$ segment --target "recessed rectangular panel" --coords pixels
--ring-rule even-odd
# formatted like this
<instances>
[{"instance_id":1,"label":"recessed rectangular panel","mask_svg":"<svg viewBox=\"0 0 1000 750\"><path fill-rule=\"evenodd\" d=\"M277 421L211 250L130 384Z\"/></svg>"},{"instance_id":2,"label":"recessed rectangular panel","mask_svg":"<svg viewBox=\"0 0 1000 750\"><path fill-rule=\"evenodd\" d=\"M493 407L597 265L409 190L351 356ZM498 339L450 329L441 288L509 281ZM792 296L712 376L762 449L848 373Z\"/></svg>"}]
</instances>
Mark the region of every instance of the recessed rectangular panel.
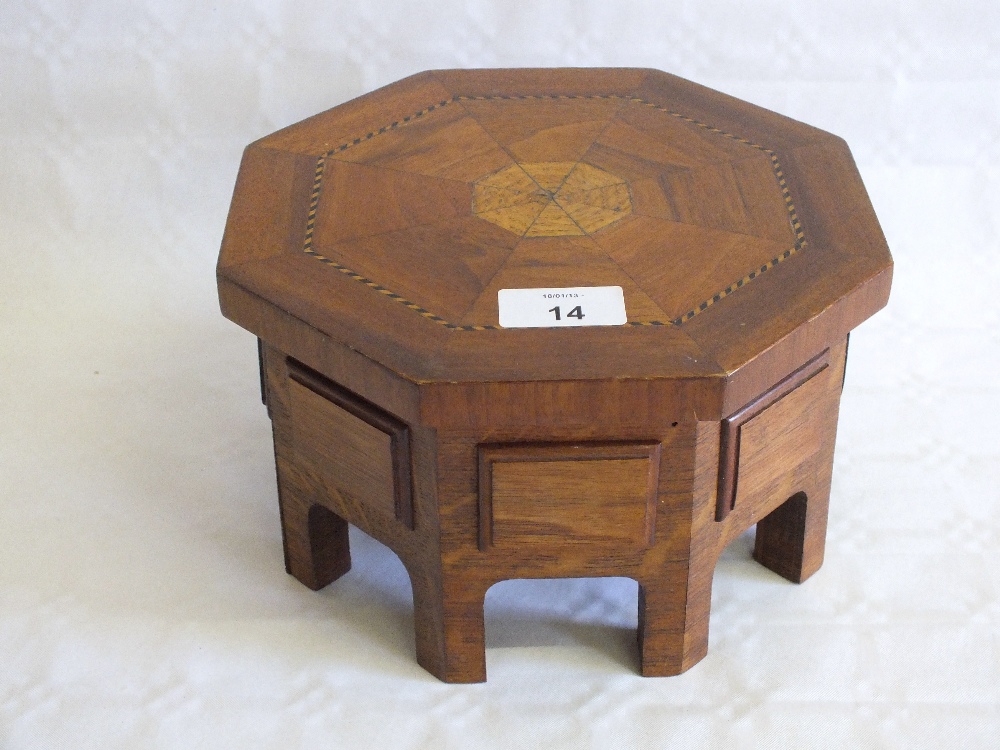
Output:
<instances>
[{"instance_id":1,"label":"recessed rectangular panel","mask_svg":"<svg viewBox=\"0 0 1000 750\"><path fill-rule=\"evenodd\" d=\"M660 449L658 443L584 443L576 444L480 445L479 476L480 514L480 548L542 544L571 544L575 542L629 544L639 548L649 546L653 540L657 494Z\"/></svg>"},{"instance_id":2,"label":"recessed rectangular panel","mask_svg":"<svg viewBox=\"0 0 1000 750\"><path fill-rule=\"evenodd\" d=\"M361 506L364 510L394 516L408 527L413 528L413 513L410 477L410 454L408 428L400 421L312 370L294 362L289 362L289 400L297 456L342 496L341 501Z\"/></svg>"},{"instance_id":3,"label":"recessed rectangular panel","mask_svg":"<svg viewBox=\"0 0 1000 750\"><path fill-rule=\"evenodd\" d=\"M740 447L735 506L775 499L767 497L769 488L784 475L791 476L795 468L808 460L827 445L833 438L837 415L828 408L831 402L829 378L815 377L741 426ZM797 488L789 487L780 493L781 499L792 494Z\"/></svg>"},{"instance_id":4,"label":"recessed rectangular panel","mask_svg":"<svg viewBox=\"0 0 1000 750\"><path fill-rule=\"evenodd\" d=\"M716 521L724 520L741 499L752 502L767 483L780 473L787 473L822 447L826 426L819 413L822 397L828 389L828 379L818 376L828 369L831 354L827 349L787 376L774 386L722 422L720 433L720 464L717 501Z\"/></svg>"}]
</instances>

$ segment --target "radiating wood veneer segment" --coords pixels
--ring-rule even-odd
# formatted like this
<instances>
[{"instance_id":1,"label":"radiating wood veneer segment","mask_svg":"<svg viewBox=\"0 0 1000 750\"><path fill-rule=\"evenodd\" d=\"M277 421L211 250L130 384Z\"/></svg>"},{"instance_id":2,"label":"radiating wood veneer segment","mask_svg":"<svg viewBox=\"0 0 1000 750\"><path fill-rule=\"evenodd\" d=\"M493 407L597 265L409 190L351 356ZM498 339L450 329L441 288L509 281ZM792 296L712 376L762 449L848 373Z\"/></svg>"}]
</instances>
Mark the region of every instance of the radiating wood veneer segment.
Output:
<instances>
[{"instance_id":1,"label":"radiating wood veneer segment","mask_svg":"<svg viewBox=\"0 0 1000 750\"><path fill-rule=\"evenodd\" d=\"M470 215L436 223L381 233L340 242L326 248L326 256L373 280L389 273L399 279L392 291L421 306L456 321L462 320L467 310L482 299L484 288L510 258L518 242L518 236ZM421 319L386 295L378 295L393 303L393 313L405 312L407 317ZM373 292L361 284L352 283L368 296ZM449 247L451 254L447 256L438 252L441 246Z\"/></svg>"},{"instance_id":2,"label":"radiating wood veneer segment","mask_svg":"<svg viewBox=\"0 0 1000 750\"><path fill-rule=\"evenodd\" d=\"M517 163L577 163L626 102L620 98L561 99L555 98L515 99L476 99L475 89L456 88L456 94L470 97L459 101L461 105Z\"/></svg>"},{"instance_id":3,"label":"radiating wood veneer segment","mask_svg":"<svg viewBox=\"0 0 1000 750\"><path fill-rule=\"evenodd\" d=\"M515 163L511 156L497 144L475 119L453 104L423 118L329 156L331 160L358 163L390 170L464 182L468 183Z\"/></svg>"},{"instance_id":4,"label":"radiating wood veneer segment","mask_svg":"<svg viewBox=\"0 0 1000 750\"><path fill-rule=\"evenodd\" d=\"M537 288L577 286L622 286L627 314L634 320L667 319L667 313L655 303L594 239L587 237L563 236L539 238L528 243L519 243L506 258L502 268L495 273L482 293L460 319L463 324L479 324L498 320L498 292L502 289L533 287Z\"/></svg>"},{"instance_id":5,"label":"radiating wood veneer segment","mask_svg":"<svg viewBox=\"0 0 1000 750\"><path fill-rule=\"evenodd\" d=\"M787 251L787 246L747 235L705 228L643 216L635 216L592 238L630 278L643 280L638 286L659 305L666 315L666 321L672 321L720 291L719 279L729 279L727 285L742 278L747 273ZM669 257L664 259L664 248L670 248Z\"/></svg>"},{"instance_id":6,"label":"radiating wood veneer segment","mask_svg":"<svg viewBox=\"0 0 1000 750\"><path fill-rule=\"evenodd\" d=\"M373 167L362 164L332 162L325 169L324 200L320 205L321 211L317 217L316 242L325 246L334 246L339 242L362 239L374 235L381 235L433 224L440 224L467 214L471 196L471 186L466 182Z\"/></svg>"}]
</instances>

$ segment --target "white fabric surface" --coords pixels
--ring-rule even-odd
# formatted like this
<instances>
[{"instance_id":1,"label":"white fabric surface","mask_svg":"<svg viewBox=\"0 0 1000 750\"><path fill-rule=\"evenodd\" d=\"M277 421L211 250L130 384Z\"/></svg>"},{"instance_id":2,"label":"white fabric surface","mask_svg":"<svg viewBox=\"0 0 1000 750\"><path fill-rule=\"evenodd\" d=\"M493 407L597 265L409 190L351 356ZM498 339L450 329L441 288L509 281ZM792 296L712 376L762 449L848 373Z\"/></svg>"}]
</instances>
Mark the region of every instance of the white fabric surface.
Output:
<instances>
[{"instance_id":1,"label":"white fabric surface","mask_svg":"<svg viewBox=\"0 0 1000 750\"><path fill-rule=\"evenodd\" d=\"M1000 251L1000 6L992 0L820 2L266 2L3 0L0 14L0 748L26 748L770 748L1000 748L1000 461L998 368ZM291 122L424 68L503 65L642 65L673 72L843 135L851 144L897 261L891 305L854 334L841 415L826 562L814 579L795 587L750 561L750 534L728 549L715 572L709 657L682 677L647 680L635 675L635 584L624 580L504 583L491 590L487 604L489 683L475 686L442 685L414 663L410 585L392 553L357 533L352 574L317 594L283 572L269 427L258 397L254 338L218 314L213 267L243 145Z\"/></svg>"}]
</instances>

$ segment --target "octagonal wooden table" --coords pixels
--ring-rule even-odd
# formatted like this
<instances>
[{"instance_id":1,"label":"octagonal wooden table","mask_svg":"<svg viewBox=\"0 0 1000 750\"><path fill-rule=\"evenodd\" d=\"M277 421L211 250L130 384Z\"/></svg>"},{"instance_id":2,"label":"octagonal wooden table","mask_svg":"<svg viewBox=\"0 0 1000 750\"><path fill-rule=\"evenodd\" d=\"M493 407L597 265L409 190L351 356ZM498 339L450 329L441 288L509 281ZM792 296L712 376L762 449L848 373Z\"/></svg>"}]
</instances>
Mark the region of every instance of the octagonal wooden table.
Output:
<instances>
[{"instance_id":1,"label":"octagonal wooden table","mask_svg":"<svg viewBox=\"0 0 1000 750\"><path fill-rule=\"evenodd\" d=\"M837 417L849 331L886 303L892 278L889 252L847 146L835 136L659 71L575 70L432 71L408 78L268 136L246 148L217 267L223 314L260 337L263 395L272 420L287 571L311 588L323 587L350 569L347 524L354 524L398 553L412 580L418 661L444 681L485 680L483 597L492 583L516 577L627 576L639 581L639 637L643 675L682 673L706 654L712 572L726 543L756 523L755 559L793 582L808 578L822 563Z\"/></svg>"}]
</instances>

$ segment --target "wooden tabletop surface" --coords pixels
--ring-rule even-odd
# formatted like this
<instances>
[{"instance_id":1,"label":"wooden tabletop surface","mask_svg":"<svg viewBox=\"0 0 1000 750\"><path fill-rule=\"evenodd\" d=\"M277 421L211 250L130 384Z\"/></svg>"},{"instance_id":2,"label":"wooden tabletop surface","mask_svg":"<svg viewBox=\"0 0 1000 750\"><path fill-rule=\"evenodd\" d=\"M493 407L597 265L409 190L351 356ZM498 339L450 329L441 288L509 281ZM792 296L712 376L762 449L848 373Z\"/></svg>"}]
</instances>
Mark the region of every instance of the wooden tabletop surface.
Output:
<instances>
[{"instance_id":1,"label":"wooden tabletop surface","mask_svg":"<svg viewBox=\"0 0 1000 750\"><path fill-rule=\"evenodd\" d=\"M416 75L285 129L248 146L240 172L218 266L224 311L245 325L247 299L285 313L415 381L687 377L730 374L779 342L798 335L804 351L813 339L843 335L886 303L892 260L850 153L843 141L825 132L658 71L623 69L436 71ZM624 291L627 325L548 329L504 329L499 326L497 298L501 288L620 286Z\"/></svg>"}]
</instances>

